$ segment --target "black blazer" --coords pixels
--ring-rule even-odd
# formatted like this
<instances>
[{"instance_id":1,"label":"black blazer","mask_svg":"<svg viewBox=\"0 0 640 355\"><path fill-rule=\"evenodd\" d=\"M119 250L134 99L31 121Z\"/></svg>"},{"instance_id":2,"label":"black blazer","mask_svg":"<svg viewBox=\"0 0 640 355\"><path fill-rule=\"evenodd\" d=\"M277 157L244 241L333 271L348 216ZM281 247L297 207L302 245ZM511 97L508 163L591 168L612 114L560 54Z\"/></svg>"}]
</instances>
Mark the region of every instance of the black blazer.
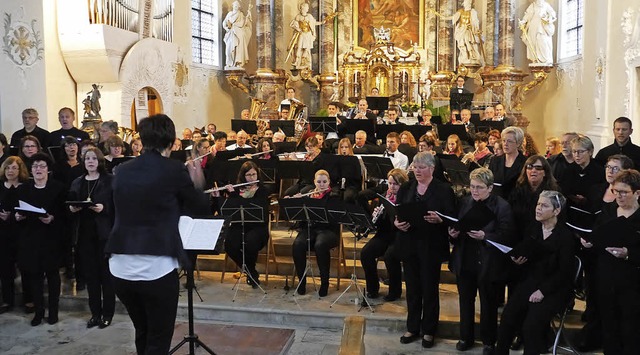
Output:
<instances>
[{"instance_id":1,"label":"black blazer","mask_svg":"<svg viewBox=\"0 0 640 355\"><path fill-rule=\"evenodd\" d=\"M181 239L178 230L178 220L181 215L206 210L208 203L206 196L195 188L183 163L165 157L154 151L148 151L137 158L122 164L118 168L118 173L113 180L113 197L115 209L114 225L105 248L105 252L120 254L136 254L180 257L184 256Z\"/></svg>"},{"instance_id":2,"label":"black blazer","mask_svg":"<svg viewBox=\"0 0 640 355\"><path fill-rule=\"evenodd\" d=\"M489 169L494 173L494 184L493 193L508 200L510 192L514 187L525 163L527 158L520 152L516 158L512 166L507 170L505 166L506 155L499 156L495 156L490 160Z\"/></svg>"},{"instance_id":3,"label":"black blazer","mask_svg":"<svg viewBox=\"0 0 640 355\"><path fill-rule=\"evenodd\" d=\"M505 280L508 275L510 261L508 257L486 241L490 240L505 245L512 245L513 233L513 219L510 205L502 198L491 194L484 202L489 209L497 216L482 229L485 233L485 241L478 241L461 233L457 238L450 240L454 246L449 266L450 270L459 277L463 273L471 268L480 268L478 273L480 280L487 280L492 281ZM470 210L474 202L471 196L467 196L463 201L458 215L460 219Z\"/></svg>"},{"instance_id":4,"label":"black blazer","mask_svg":"<svg viewBox=\"0 0 640 355\"><path fill-rule=\"evenodd\" d=\"M415 240L422 239L427 241L427 249L419 251L425 254L431 260L443 262L449 258L449 245L447 235L447 226L443 223L431 224L427 227L423 228L412 226L407 232L403 232L396 229L397 233L396 242L396 253L403 259L412 253L416 252L414 245ZM450 215L454 213L455 209L455 196L449 184L442 182L438 179L434 178L426 190L424 202L429 210L439 211L444 214ZM416 189L418 184L416 180L410 180L402 185L397 193L396 204L410 203L415 202Z\"/></svg>"},{"instance_id":5,"label":"black blazer","mask_svg":"<svg viewBox=\"0 0 640 355\"><path fill-rule=\"evenodd\" d=\"M103 204L103 209L99 214L87 208L76 213L72 214L73 218L74 226L73 230L76 235L78 232L79 218L95 218L97 233L100 240L107 240L112 229L114 216L113 197L113 192L112 188L113 176L109 174L104 173L100 175L91 194L91 200L96 203ZM74 201L79 200L85 200L87 196L87 191L80 191L86 175L82 175L74 180L71 185L68 196L68 200ZM73 240L78 240L77 234Z\"/></svg>"}]
</instances>

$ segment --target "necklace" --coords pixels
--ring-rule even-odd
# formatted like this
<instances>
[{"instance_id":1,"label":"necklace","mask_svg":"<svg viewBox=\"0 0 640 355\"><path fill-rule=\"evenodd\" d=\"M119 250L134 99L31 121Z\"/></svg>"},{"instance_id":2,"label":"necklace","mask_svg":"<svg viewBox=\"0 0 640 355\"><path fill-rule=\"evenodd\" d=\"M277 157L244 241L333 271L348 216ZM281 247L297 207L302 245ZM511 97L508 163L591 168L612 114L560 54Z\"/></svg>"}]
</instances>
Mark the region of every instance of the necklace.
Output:
<instances>
[{"instance_id":1,"label":"necklace","mask_svg":"<svg viewBox=\"0 0 640 355\"><path fill-rule=\"evenodd\" d=\"M87 185L88 195L86 201L91 202L92 202L91 195L98 183L98 179L93 180L87 180ZM91 187L91 182L93 181L94 181L93 187L92 185Z\"/></svg>"}]
</instances>

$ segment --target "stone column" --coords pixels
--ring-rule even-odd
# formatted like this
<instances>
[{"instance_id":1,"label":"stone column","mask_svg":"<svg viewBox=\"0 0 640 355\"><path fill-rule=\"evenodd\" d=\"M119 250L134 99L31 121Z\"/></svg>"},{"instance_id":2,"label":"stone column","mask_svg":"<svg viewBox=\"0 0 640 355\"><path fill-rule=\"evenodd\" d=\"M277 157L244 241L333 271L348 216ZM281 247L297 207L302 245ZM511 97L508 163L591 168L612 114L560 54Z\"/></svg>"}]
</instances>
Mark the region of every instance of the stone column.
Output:
<instances>
[{"instance_id":1,"label":"stone column","mask_svg":"<svg viewBox=\"0 0 640 355\"><path fill-rule=\"evenodd\" d=\"M334 93L334 82L338 81L336 74L338 70L337 59L337 53L338 43L337 34L338 16L330 21L319 27L319 62L320 66L319 71L320 75L318 80L320 87L319 108L321 109L326 107ZM337 6L337 0L323 0L320 6L320 20L327 15L333 13Z\"/></svg>"},{"instance_id":2,"label":"stone column","mask_svg":"<svg viewBox=\"0 0 640 355\"><path fill-rule=\"evenodd\" d=\"M272 19L271 18L271 0L256 0L256 12L257 16L255 26L256 30L257 52L257 62L258 72L266 70L270 71L273 66L273 60L271 50L271 45L273 40L271 28Z\"/></svg>"},{"instance_id":3,"label":"stone column","mask_svg":"<svg viewBox=\"0 0 640 355\"><path fill-rule=\"evenodd\" d=\"M454 36L453 38L454 31L452 22L450 20L444 21L439 19L438 26L437 68L439 73L448 72L452 72L453 70ZM439 13L445 16L451 16L455 11L455 0L440 0Z\"/></svg>"},{"instance_id":4,"label":"stone column","mask_svg":"<svg viewBox=\"0 0 640 355\"><path fill-rule=\"evenodd\" d=\"M498 19L499 23L498 34L498 63L500 66L513 67L514 63L514 51L515 29L515 0L499 0L499 6Z\"/></svg>"}]
</instances>

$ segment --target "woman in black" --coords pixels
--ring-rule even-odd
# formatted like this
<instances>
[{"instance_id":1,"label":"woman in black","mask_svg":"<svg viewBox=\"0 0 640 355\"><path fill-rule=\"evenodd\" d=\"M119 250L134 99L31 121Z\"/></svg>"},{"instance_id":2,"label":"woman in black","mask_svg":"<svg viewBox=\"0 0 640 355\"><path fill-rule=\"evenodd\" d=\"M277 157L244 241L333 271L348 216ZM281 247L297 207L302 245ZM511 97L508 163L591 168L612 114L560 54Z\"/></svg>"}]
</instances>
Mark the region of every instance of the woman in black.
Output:
<instances>
[{"instance_id":1,"label":"woman in black","mask_svg":"<svg viewBox=\"0 0 640 355\"><path fill-rule=\"evenodd\" d=\"M1 164L7 159L8 155L8 149L9 147L7 139L5 135L1 133L0 134L0 164Z\"/></svg>"},{"instance_id":2,"label":"woman in black","mask_svg":"<svg viewBox=\"0 0 640 355\"><path fill-rule=\"evenodd\" d=\"M502 198L492 194L493 186L493 174L488 168L477 168L470 173L470 188L471 194L465 198L461 204L457 219L462 220L469 213L478 213L476 208L484 206L491 212L491 218L479 215L486 219L482 221L483 228L463 231L450 227L448 231L451 243L454 245L449 266L456 276L459 295L461 340L456 345L456 350L463 351L471 348L474 343L475 307L476 293L479 293L481 309L480 322L481 339L484 345L483 354L491 354L494 348L497 336L498 284L505 281L508 275L508 259L496 248L488 243L487 240L506 245L512 244L513 226L513 219L510 205Z\"/></svg>"},{"instance_id":3,"label":"woman in black","mask_svg":"<svg viewBox=\"0 0 640 355\"><path fill-rule=\"evenodd\" d=\"M244 261L250 273L250 277L247 277L247 283L254 288L258 288L259 280L259 274L256 269L256 265L259 251L265 246L269 238L268 231L268 220L258 223L245 223L244 228L244 248L243 246L243 228L242 224L238 223L231 224L224 242L226 253L236 264L240 268L243 263L243 257L242 250L244 249ZM261 184L257 183L259 175L260 170L256 163L252 161L246 161L240 168L237 179L237 184L252 182L256 183L242 186L236 191L229 184L227 188L230 193L229 198L239 198L252 199L253 203L266 209L269 204L269 194ZM224 203L219 203L218 205L224 208Z\"/></svg>"},{"instance_id":4,"label":"woman in black","mask_svg":"<svg viewBox=\"0 0 640 355\"><path fill-rule=\"evenodd\" d=\"M588 209L591 203L588 199L590 189L595 185L605 182L605 173L603 167L591 158L595 147L589 137L580 134L579 136L571 140L571 146L574 163L570 164L564 174L560 185L563 192L569 201L569 206L574 206L583 209Z\"/></svg>"},{"instance_id":5,"label":"woman in black","mask_svg":"<svg viewBox=\"0 0 640 355\"><path fill-rule=\"evenodd\" d=\"M0 167L0 279L0 286L2 289L2 302L0 305L0 314L8 311L13 308L15 300L15 286L14 281L16 276L17 248L17 244L20 231L15 220L14 208L18 206L17 190L20 185L28 181L29 177L28 171L25 165L19 157L11 156L6 159ZM28 311L33 309L32 296L29 286L28 278L26 274L22 272L23 302Z\"/></svg>"},{"instance_id":6,"label":"woman in black","mask_svg":"<svg viewBox=\"0 0 640 355\"><path fill-rule=\"evenodd\" d=\"M40 141L35 136L29 135L25 135L20 141L19 152L19 156L26 165L31 175L31 168L32 158L34 154L41 152L42 147Z\"/></svg>"},{"instance_id":7,"label":"woman in black","mask_svg":"<svg viewBox=\"0 0 640 355\"><path fill-rule=\"evenodd\" d=\"M374 209L373 215L377 217L376 225L377 229L376 234L365 245L361 251L361 262L365 274L367 297L375 299L379 296L379 281L377 267L379 257L384 256L384 260L387 271L389 282L389 289L388 293L384 298L385 301L393 301L399 299L402 293L402 286L401 267L395 252L394 243L396 238L395 231L389 212L384 210L382 204ZM408 181L407 173L401 169L391 169L387 175L388 187L385 198L395 204L397 193L401 185Z\"/></svg>"},{"instance_id":8,"label":"woman in black","mask_svg":"<svg viewBox=\"0 0 640 355\"><path fill-rule=\"evenodd\" d=\"M581 240L584 247L592 247L597 254L596 265L597 294L602 322L602 341L604 354L637 354L640 335L640 248L640 206L638 200L640 196L640 173L635 170L625 170L614 179L612 190L617 200L604 206L596 221L592 235L594 244Z\"/></svg>"},{"instance_id":9,"label":"woman in black","mask_svg":"<svg viewBox=\"0 0 640 355\"><path fill-rule=\"evenodd\" d=\"M522 144L524 137L524 133L520 128L511 126L504 129L501 134L503 150L503 155L496 154L490 161L489 168L492 172L494 177L494 186L493 193L507 200L509 199L509 195L516 184L517 179L521 172L525 162L526 158L518 149Z\"/></svg>"},{"instance_id":10,"label":"woman in black","mask_svg":"<svg viewBox=\"0 0 640 355\"><path fill-rule=\"evenodd\" d=\"M338 224L322 223L313 223L311 226L307 227L306 223L302 223L301 228L292 245L292 254L297 275L300 279L300 283L297 290L298 294L303 295L306 293L306 277L303 278L306 267L306 257L308 249L308 239L311 244L310 249L315 252L320 275L321 285L318 293L320 297L325 297L328 293L330 270L330 250L338 246L340 235L340 230ZM314 182L315 188L309 198L329 200L331 191L330 184L330 177L328 172L324 170L318 170L315 174ZM301 196L297 194L292 197Z\"/></svg>"},{"instance_id":11,"label":"woman in black","mask_svg":"<svg viewBox=\"0 0 640 355\"><path fill-rule=\"evenodd\" d=\"M103 154L96 148L91 146L85 153L82 160L86 173L73 181L67 198L72 201L89 201L95 204L90 206L76 206L70 205L69 209L74 216L74 228L77 232L77 250L80 255L80 260L86 280L91 317L87 323L88 329L97 326L104 328L110 325L114 314L115 306L115 297L108 266L108 260L104 252L104 248L110 231L113 225L113 215L112 192L111 186L112 176L106 173Z\"/></svg>"},{"instance_id":12,"label":"woman in black","mask_svg":"<svg viewBox=\"0 0 640 355\"><path fill-rule=\"evenodd\" d=\"M565 198L557 191L542 191L536 207L536 223L529 237L536 241L545 251L544 255L529 256L533 258L529 261L525 256L519 255L510 258L514 263L523 267L525 276L523 281L518 285L516 291L506 304L501 317L496 354L507 355L515 333L521 329L524 342L524 355L547 353L548 349L547 336L551 319L567 305L573 289L573 279L575 272L575 244L572 234L563 223L558 223L558 218L566 202Z\"/></svg>"},{"instance_id":13,"label":"woman in black","mask_svg":"<svg viewBox=\"0 0 640 355\"><path fill-rule=\"evenodd\" d=\"M34 179L18 187L18 199L33 206L44 209L46 213L40 216L35 216L19 211L14 214L22 229L18 245L18 262L21 269L28 274L34 299L35 315L31 322L32 327L41 324L44 317L44 279L46 275L48 288L48 306L49 310L48 323L55 324L58 320L58 307L60 291L60 278L58 270L61 254L60 220L64 210L64 204L66 193L64 186L60 183L48 177L49 170L52 166L49 156L42 153L36 153L31 157L32 161L31 171Z\"/></svg>"},{"instance_id":14,"label":"woman in black","mask_svg":"<svg viewBox=\"0 0 640 355\"><path fill-rule=\"evenodd\" d=\"M411 167L416 180L410 180L401 186L396 197L397 204L405 204L414 203L422 209L427 211L423 218L425 222L417 225L413 225L406 221L394 219L394 225L398 230L395 245L397 254L403 262L408 313L407 318L407 330L399 340L404 344L420 339L422 333L422 347L431 348L434 344L434 336L437 330L439 315L439 285L441 264L449 257L449 247L446 228L441 219L434 211L450 215L454 212L455 204L455 199L453 191L449 185L434 178L435 158L431 153L420 152L415 155Z\"/></svg>"}]
</instances>

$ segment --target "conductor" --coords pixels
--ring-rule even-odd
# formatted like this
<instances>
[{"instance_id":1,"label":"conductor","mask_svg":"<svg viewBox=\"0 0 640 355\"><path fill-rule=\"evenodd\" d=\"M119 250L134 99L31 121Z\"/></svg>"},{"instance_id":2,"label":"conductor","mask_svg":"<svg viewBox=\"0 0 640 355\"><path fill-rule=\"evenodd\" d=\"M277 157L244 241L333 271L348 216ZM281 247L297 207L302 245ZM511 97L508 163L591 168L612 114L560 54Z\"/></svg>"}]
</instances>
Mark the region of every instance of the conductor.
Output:
<instances>
[{"instance_id":1,"label":"conductor","mask_svg":"<svg viewBox=\"0 0 640 355\"><path fill-rule=\"evenodd\" d=\"M135 346L138 354L167 354L173 334L177 308L179 286L177 269L180 262L184 266L188 263L178 230L178 221L184 206L206 206L205 195L197 190L204 186L204 178L200 164L189 161L187 165L168 158L175 136L175 125L167 115L159 114L141 120L138 129L144 149L141 156L119 166L118 175L113 178L113 197L115 209L115 222L104 251L111 254L109 261L115 292L126 308L135 328Z\"/></svg>"}]
</instances>

